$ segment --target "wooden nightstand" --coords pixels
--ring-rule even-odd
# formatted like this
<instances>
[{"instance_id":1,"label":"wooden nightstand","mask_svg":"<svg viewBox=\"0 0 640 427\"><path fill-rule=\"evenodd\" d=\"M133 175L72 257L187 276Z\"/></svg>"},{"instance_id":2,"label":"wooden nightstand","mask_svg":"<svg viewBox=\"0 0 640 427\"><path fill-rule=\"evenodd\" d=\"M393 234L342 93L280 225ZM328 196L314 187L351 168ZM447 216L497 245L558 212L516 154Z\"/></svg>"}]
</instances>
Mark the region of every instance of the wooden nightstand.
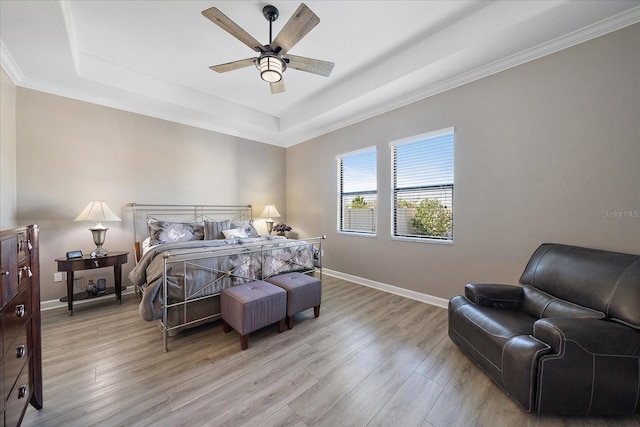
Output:
<instances>
[{"instance_id":1,"label":"wooden nightstand","mask_svg":"<svg viewBox=\"0 0 640 427\"><path fill-rule=\"evenodd\" d=\"M70 317L73 313L73 295L74 271L87 270L112 266L114 269L114 278L116 299L119 304L121 303L122 281L122 270L121 266L128 262L128 252L111 252L103 257L91 258L88 254L80 258L72 258L74 259L60 258L56 259L58 271L62 271L67 272L67 299L69 313Z\"/></svg>"}]
</instances>

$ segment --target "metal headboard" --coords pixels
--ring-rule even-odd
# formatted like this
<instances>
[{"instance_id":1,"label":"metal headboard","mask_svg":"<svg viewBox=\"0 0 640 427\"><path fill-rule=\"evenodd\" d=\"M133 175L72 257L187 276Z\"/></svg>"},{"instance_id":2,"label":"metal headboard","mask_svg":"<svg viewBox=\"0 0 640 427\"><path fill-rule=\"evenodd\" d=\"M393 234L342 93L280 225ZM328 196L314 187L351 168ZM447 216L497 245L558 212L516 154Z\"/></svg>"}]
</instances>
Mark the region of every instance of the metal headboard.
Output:
<instances>
[{"instance_id":1,"label":"metal headboard","mask_svg":"<svg viewBox=\"0 0 640 427\"><path fill-rule=\"evenodd\" d=\"M201 222L205 220L217 221L224 220L240 221L252 219L252 205L176 205L142 204L132 203L133 215L134 242L142 242L148 235L147 218L152 217L160 220L174 222Z\"/></svg>"}]
</instances>

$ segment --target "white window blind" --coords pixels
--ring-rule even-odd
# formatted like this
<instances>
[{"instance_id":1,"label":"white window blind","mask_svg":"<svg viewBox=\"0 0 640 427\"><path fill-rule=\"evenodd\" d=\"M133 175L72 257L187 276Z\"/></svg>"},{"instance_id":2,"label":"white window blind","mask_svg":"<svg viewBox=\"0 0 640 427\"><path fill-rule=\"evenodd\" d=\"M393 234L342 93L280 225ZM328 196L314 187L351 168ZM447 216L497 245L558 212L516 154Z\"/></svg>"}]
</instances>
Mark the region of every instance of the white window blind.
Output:
<instances>
[{"instance_id":1,"label":"white window blind","mask_svg":"<svg viewBox=\"0 0 640 427\"><path fill-rule=\"evenodd\" d=\"M437 240L453 242L454 141L454 131L452 127L390 143L392 159L392 213L393 217L392 228L392 236L400 238Z\"/></svg>"},{"instance_id":2,"label":"white window blind","mask_svg":"<svg viewBox=\"0 0 640 427\"><path fill-rule=\"evenodd\" d=\"M377 174L376 151L375 146L362 150L337 156L338 184L338 231L371 234L376 234L377 218Z\"/></svg>"}]
</instances>

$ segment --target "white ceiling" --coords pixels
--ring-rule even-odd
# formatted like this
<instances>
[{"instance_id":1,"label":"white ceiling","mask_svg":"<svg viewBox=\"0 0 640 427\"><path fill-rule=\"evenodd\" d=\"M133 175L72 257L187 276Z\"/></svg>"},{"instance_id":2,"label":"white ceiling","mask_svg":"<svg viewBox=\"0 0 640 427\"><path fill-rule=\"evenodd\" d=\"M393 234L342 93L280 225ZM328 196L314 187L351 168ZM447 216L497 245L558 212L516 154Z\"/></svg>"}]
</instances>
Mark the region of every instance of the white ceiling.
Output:
<instances>
[{"instance_id":1,"label":"white ceiling","mask_svg":"<svg viewBox=\"0 0 640 427\"><path fill-rule=\"evenodd\" d=\"M635 23L640 22L640 1L567 1L329 1L306 1L322 22L289 51L293 54L336 63L330 78L290 69L283 74L287 92L273 95L254 66L218 75L209 66L255 56L255 52L201 15L202 10L215 6L262 43L268 44L268 23L262 14L263 5L274 4L280 11L280 17L274 24L274 38L298 6L300 1L79 1L0 0L0 63L17 85L277 145L287 147L350 124Z\"/></svg>"}]
</instances>

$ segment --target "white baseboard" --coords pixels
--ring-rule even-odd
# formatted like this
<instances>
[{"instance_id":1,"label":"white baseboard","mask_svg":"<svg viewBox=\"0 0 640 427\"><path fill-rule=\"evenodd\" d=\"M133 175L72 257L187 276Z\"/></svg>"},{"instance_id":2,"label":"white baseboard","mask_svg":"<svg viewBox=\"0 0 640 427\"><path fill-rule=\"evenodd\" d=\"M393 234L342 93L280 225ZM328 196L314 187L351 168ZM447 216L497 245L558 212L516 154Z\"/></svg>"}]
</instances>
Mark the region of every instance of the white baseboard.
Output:
<instances>
[{"instance_id":1,"label":"white baseboard","mask_svg":"<svg viewBox=\"0 0 640 427\"><path fill-rule=\"evenodd\" d=\"M409 290L392 285L387 284L352 275L347 274L325 268L321 271L327 275L342 279L361 285L369 287L386 292L444 308L448 308L448 300L441 298ZM67 307L67 303L56 299L41 302L41 311L51 310L58 308ZM74 305L79 305L87 303L95 302L102 299L113 298L113 294L85 300L74 301ZM128 286L126 290L121 293L123 295L134 293L134 286Z\"/></svg>"},{"instance_id":2,"label":"white baseboard","mask_svg":"<svg viewBox=\"0 0 640 427\"><path fill-rule=\"evenodd\" d=\"M41 311L45 311L64 307L65 309L67 306L67 302L62 302L58 299L41 302ZM73 303L74 306L88 303L92 303L101 300L111 299L115 298L114 294L106 295L88 299L75 301ZM128 286L121 294L124 295L134 293L134 286Z\"/></svg>"},{"instance_id":3,"label":"white baseboard","mask_svg":"<svg viewBox=\"0 0 640 427\"><path fill-rule=\"evenodd\" d=\"M443 308L447 308L449 300L409 290L395 286L371 280L364 278L343 273L325 268L321 269L324 275L325 274L352 282L386 292L419 301Z\"/></svg>"}]
</instances>

